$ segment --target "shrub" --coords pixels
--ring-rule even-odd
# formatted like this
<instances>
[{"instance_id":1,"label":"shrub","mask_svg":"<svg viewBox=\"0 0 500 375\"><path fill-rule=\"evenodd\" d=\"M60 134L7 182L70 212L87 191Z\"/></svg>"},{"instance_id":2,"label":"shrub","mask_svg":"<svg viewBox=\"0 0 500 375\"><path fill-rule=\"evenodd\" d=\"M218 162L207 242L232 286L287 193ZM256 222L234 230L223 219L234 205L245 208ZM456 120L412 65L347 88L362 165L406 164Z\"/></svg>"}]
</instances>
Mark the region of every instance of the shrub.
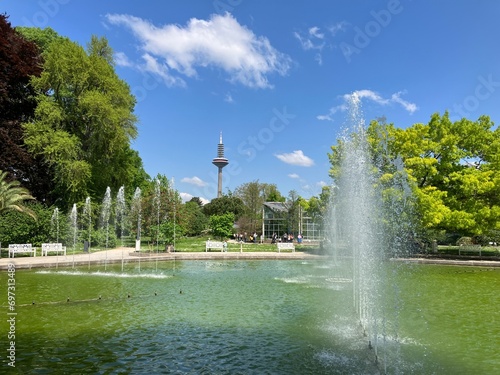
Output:
<instances>
[{"instance_id":1,"label":"shrub","mask_svg":"<svg viewBox=\"0 0 500 375\"><path fill-rule=\"evenodd\" d=\"M461 237L458 241L457 239L456 245L460 246L464 246L473 245L474 243L472 237Z\"/></svg>"}]
</instances>

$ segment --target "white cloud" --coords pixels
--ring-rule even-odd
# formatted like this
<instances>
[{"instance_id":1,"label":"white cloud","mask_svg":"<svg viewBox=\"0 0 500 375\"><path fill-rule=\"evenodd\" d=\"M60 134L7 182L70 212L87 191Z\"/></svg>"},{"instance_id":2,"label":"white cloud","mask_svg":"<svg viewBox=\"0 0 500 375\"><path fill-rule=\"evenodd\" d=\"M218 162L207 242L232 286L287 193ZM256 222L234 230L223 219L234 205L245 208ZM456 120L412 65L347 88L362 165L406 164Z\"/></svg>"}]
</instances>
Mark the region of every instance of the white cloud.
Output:
<instances>
[{"instance_id":1,"label":"white cloud","mask_svg":"<svg viewBox=\"0 0 500 375\"><path fill-rule=\"evenodd\" d=\"M391 98L392 101L399 104L403 106L403 108L412 114L413 113L418 109L417 105L404 100L405 99L401 99L400 95L406 93L404 92L399 92L394 94L393 94Z\"/></svg>"},{"instance_id":2,"label":"white cloud","mask_svg":"<svg viewBox=\"0 0 500 375\"><path fill-rule=\"evenodd\" d=\"M315 26L309 29L309 35L313 36L314 37L319 39L323 39L324 38L324 34L320 32L320 28Z\"/></svg>"},{"instance_id":3,"label":"white cloud","mask_svg":"<svg viewBox=\"0 0 500 375\"><path fill-rule=\"evenodd\" d=\"M314 161L310 158L305 155L304 154L302 150L297 150L290 153L278 154L274 155L280 160L288 164L308 167L314 165Z\"/></svg>"},{"instance_id":4,"label":"white cloud","mask_svg":"<svg viewBox=\"0 0 500 375\"><path fill-rule=\"evenodd\" d=\"M320 32L320 28L316 26L312 26L308 31L306 35L304 35L298 32L294 32L294 36L299 42L303 50L307 51L308 50L314 50L319 51L315 55L315 61L317 61L319 65L322 65L323 59L322 61L322 56L321 52L325 45L324 38L324 33Z\"/></svg>"},{"instance_id":5,"label":"white cloud","mask_svg":"<svg viewBox=\"0 0 500 375\"><path fill-rule=\"evenodd\" d=\"M237 82L249 87L262 88L272 87L268 80L267 76L274 73L285 75L290 68L291 62L290 57L272 47L268 39L264 37L256 35L246 27L241 25L231 14L227 13L223 15L212 15L210 19L204 20L193 18L189 20L186 26L171 24L157 26L138 17L124 14L106 14L106 20L113 25L120 25L130 29L137 39L144 54L143 57L146 61L145 69L155 74L159 74L169 86L183 81L179 76L190 77L197 77L199 68L215 67L227 72L230 81Z\"/></svg>"},{"instance_id":6,"label":"white cloud","mask_svg":"<svg viewBox=\"0 0 500 375\"><path fill-rule=\"evenodd\" d=\"M310 27L307 32L294 32L294 36L299 42L303 50L307 51L310 50L315 50L314 60L321 66L323 63L323 57L322 53L324 48L328 46L333 48L335 45L333 39L339 31L344 31L346 27L347 23L343 21L326 28L326 30L330 32L325 34L318 25Z\"/></svg>"},{"instance_id":7,"label":"white cloud","mask_svg":"<svg viewBox=\"0 0 500 375\"><path fill-rule=\"evenodd\" d=\"M329 27L328 29L334 38L339 31L345 31L347 24L347 22L343 21L341 21Z\"/></svg>"},{"instance_id":8,"label":"white cloud","mask_svg":"<svg viewBox=\"0 0 500 375\"><path fill-rule=\"evenodd\" d=\"M229 103L233 103L234 101L233 97L232 97L231 93L226 93L224 100L225 102Z\"/></svg>"},{"instance_id":9,"label":"white cloud","mask_svg":"<svg viewBox=\"0 0 500 375\"><path fill-rule=\"evenodd\" d=\"M368 89L354 91L353 93L345 94L341 96L343 102L336 106L331 107L328 113L315 116L319 120L333 121L333 115L338 112L344 112L349 108L348 103L352 95L356 96L359 100L366 99L382 106L385 106L395 104L401 105L403 109L412 114L419 108L415 103L408 102L400 97L406 91L402 91L392 94L390 98L385 98L376 92Z\"/></svg>"},{"instance_id":10,"label":"white cloud","mask_svg":"<svg viewBox=\"0 0 500 375\"><path fill-rule=\"evenodd\" d=\"M295 179L299 179L300 178L298 174L294 173L290 173L292 174L288 174L288 177Z\"/></svg>"},{"instance_id":11,"label":"white cloud","mask_svg":"<svg viewBox=\"0 0 500 375\"><path fill-rule=\"evenodd\" d=\"M190 178L186 177L182 178L181 181L182 182L183 182L201 187L205 186L208 184L199 178L200 177L195 176Z\"/></svg>"},{"instance_id":12,"label":"white cloud","mask_svg":"<svg viewBox=\"0 0 500 375\"><path fill-rule=\"evenodd\" d=\"M133 64L126 55L125 53L121 52L117 52L115 53L114 54L114 60L117 66L130 67L134 66L133 65Z\"/></svg>"},{"instance_id":13,"label":"white cloud","mask_svg":"<svg viewBox=\"0 0 500 375\"><path fill-rule=\"evenodd\" d=\"M184 203L190 201L193 197L194 196L188 193L182 192L179 193L179 194L181 198Z\"/></svg>"},{"instance_id":14,"label":"white cloud","mask_svg":"<svg viewBox=\"0 0 500 375\"><path fill-rule=\"evenodd\" d=\"M190 200L195 197L191 194L184 192L180 192L179 194L181 198L184 203L190 201ZM203 205L204 205L209 202L209 200L205 198L201 197L198 197Z\"/></svg>"}]
</instances>

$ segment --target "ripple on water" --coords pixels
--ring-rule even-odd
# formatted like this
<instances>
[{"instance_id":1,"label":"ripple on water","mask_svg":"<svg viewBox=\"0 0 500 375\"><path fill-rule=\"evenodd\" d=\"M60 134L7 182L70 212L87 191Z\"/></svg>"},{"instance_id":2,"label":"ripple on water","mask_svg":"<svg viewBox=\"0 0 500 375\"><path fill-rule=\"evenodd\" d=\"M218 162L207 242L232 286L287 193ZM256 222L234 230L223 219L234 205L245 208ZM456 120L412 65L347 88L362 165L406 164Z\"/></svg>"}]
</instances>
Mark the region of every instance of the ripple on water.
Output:
<instances>
[{"instance_id":1,"label":"ripple on water","mask_svg":"<svg viewBox=\"0 0 500 375\"><path fill-rule=\"evenodd\" d=\"M173 276L160 273L126 273L106 272L98 271L94 272L74 271L49 271L43 270L35 272L38 274L52 274L72 276L95 276L100 277L123 278L135 278L158 279L165 279Z\"/></svg>"}]
</instances>

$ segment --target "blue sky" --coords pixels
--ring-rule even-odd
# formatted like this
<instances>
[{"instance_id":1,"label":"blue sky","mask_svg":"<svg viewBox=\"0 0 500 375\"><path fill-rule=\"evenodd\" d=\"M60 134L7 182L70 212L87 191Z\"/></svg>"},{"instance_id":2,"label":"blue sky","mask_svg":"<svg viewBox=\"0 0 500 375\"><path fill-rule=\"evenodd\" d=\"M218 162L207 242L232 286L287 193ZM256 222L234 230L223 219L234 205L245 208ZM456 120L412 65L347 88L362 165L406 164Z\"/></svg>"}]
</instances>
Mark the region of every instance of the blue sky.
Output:
<instances>
[{"instance_id":1,"label":"blue sky","mask_svg":"<svg viewBox=\"0 0 500 375\"><path fill-rule=\"evenodd\" d=\"M465 117L475 121L481 114L489 115L496 124L500 121L500 32L498 28L500 2L493 0L412 0L367 1L355 0L293 0L232 0L138 1L116 0L101 1L57 0L22 1L2 0L0 4L13 26L49 27L85 47L92 35L105 36L114 50L118 75L129 84L138 101L136 107L139 135L132 145L140 154L148 174L153 177L159 173L175 179L175 187L186 199L196 196L209 200L217 195L217 169L210 163L216 155L221 131L229 164L224 170L223 191L233 190L244 183L254 181L276 184L283 196L294 190L305 198L319 194L323 185L329 183L327 154L346 124L345 96L356 91L361 99L365 122L383 116L397 127L405 128L415 123L427 123L433 113L449 111L453 120Z\"/></svg>"}]
</instances>

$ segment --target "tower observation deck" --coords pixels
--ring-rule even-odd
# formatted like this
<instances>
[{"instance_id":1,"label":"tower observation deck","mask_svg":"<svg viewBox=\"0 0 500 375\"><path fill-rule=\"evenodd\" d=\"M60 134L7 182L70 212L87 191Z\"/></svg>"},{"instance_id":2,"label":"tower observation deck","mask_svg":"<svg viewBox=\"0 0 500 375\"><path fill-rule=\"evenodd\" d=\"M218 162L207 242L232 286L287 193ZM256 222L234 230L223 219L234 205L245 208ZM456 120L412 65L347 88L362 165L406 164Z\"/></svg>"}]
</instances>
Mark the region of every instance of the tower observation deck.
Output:
<instances>
[{"instance_id":1,"label":"tower observation deck","mask_svg":"<svg viewBox=\"0 0 500 375\"><path fill-rule=\"evenodd\" d=\"M229 164L229 163L228 159L224 157L224 145L222 139L222 131L220 134L220 138L217 150L217 157L213 159L212 163L218 168L218 183L217 198L221 197L222 195L222 168Z\"/></svg>"}]
</instances>

